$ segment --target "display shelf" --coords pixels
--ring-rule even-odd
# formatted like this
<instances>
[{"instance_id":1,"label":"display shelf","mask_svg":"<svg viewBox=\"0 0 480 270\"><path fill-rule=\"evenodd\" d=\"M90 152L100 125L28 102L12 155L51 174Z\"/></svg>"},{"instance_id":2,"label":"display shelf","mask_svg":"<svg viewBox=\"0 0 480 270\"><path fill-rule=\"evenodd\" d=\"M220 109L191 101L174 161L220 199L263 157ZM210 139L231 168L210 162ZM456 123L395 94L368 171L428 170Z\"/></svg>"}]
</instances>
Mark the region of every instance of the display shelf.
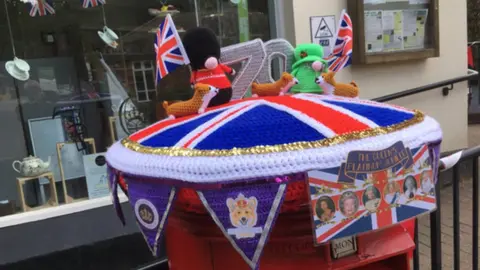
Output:
<instances>
[{"instance_id":1,"label":"display shelf","mask_svg":"<svg viewBox=\"0 0 480 270\"><path fill-rule=\"evenodd\" d=\"M58 200L55 182L55 180L52 172L48 172L37 176L27 177L17 177L17 185L20 199L21 207L24 212L41 209L58 206ZM36 207L31 207L27 205L24 192L24 184L29 181L38 179L40 178L45 178L48 180L50 188L50 199L44 204L40 206Z\"/></svg>"}]
</instances>

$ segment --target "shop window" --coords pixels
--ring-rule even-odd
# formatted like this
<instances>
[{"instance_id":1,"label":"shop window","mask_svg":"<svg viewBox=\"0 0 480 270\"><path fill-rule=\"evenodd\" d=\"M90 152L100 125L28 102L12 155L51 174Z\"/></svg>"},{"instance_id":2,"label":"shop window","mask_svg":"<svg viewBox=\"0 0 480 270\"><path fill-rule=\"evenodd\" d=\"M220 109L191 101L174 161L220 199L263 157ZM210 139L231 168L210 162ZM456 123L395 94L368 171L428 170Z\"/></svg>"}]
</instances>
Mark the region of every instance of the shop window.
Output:
<instances>
[{"instance_id":1,"label":"shop window","mask_svg":"<svg viewBox=\"0 0 480 270\"><path fill-rule=\"evenodd\" d=\"M155 88L155 69L152 61L141 61L137 62L132 62L132 70L133 74L136 97L138 102L146 102L151 100L154 98L156 89Z\"/></svg>"},{"instance_id":2,"label":"shop window","mask_svg":"<svg viewBox=\"0 0 480 270\"><path fill-rule=\"evenodd\" d=\"M14 51L11 43L6 20L0 20L0 36L5 37L4 48L0 52L0 66L13 59L13 52L31 65L29 81L15 81L4 69L0 70L0 135L0 171L4 180L0 182L0 204L15 205L4 211L0 210L0 215L26 211L34 211L36 206L49 207L107 196L109 192L104 177L105 172L94 166L103 166L101 157L112 143L155 121L150 117L164 100L173 101L190 99L192 92L189 82L190 72L187 65L178 69L155 86L155 54L153 45L156 29L166 16L160 10L162 2L175 6L170 12L181 37L187 29L198 26L205 26L214 30L222 47L258 38L269 41L271 31L268 18L273 15L268 9L268 0L248 0L246 6L240 7L230 1L211 0L199 1L175 0L162 1L153 0L131 1L127 0L107 1L103 7L82 7L81 1L53 1L54 14L41 12L32 17L28 5L18 1L6 1L14 38ZM18 191L18 179L22 176L12 169L12 163L17 160L21 162L30 155L35 156L46 162L50 158L50 175L55 179L50 181L44 176L23 182L23 194ZM104 29L105 24L118 35L116 48L107 45L108 38ZM0 14L6 14L2 4Z\"/></svg>"}]
</instances>

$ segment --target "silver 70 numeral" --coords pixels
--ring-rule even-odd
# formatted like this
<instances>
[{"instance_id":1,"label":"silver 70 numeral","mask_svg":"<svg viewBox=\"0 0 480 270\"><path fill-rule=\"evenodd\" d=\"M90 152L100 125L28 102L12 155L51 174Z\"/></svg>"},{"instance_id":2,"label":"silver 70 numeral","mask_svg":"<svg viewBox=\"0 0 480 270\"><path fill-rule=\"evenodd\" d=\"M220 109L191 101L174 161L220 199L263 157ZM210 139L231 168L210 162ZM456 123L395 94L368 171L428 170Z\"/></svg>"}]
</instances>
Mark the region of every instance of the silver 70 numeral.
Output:
<instances>
[{"instance_id":1,"label":"silver 70 numeral","mask_svg":"<svg viewBox=\"0 0 480 270\"><path fill-rule=\"evenodd\" d=\"M262 68L266 54L263 43L259 38L254 40L229 46L222 48L221 57L220 61L225 64L229 65L237 63L242 63L242 67L238 70L232 85L233 92L231 100L240 99L244 97L248 89L257 77Z\"/></svg>"}]
</instances>

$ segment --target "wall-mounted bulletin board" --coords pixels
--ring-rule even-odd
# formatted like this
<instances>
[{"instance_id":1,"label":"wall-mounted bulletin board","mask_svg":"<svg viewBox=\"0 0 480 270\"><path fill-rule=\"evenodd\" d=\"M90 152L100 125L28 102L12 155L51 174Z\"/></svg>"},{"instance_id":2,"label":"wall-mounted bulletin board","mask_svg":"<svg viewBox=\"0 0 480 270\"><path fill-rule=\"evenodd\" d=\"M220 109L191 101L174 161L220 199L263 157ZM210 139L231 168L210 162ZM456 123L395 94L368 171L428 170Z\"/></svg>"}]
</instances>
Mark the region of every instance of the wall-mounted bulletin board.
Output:
<instances>
[{"instance_id":1,"label":"wall-mounted bulletin board","mask_svg":"<svg viewBox=\"0 0 480 270\"><path fill-rule=\"evenodd\" d=\"M425 59L439 56L439 27L438 0L348 0L348 12L352 20L354 35L353 64L372 64L421 59Z\"/></svg>"}]
</instances>

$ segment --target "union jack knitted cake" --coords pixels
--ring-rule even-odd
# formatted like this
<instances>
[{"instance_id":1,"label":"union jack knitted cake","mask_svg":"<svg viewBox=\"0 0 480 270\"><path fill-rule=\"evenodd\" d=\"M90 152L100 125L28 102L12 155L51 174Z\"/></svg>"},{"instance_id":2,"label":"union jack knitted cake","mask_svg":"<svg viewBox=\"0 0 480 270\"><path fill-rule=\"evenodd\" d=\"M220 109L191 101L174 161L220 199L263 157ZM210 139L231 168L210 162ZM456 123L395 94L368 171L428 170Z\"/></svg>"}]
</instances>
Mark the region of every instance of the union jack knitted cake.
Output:
<instances>
[{"instance_id":1,"label":"union jack knitted cake","mask_svg":"<svg viewBox=\"0 0 480 270\"><path fill-rule=\"evenodd\" d=\"M182 184L223 183L241 180L267 178L335 167L345 161L349 151L360 150L366 151L384 149L401 140L410 150L426 144L439 143L443 136L438 122L420 112L392 105L357 99L308 94L244 99L209 109L203 114L160 121L114 144L107 152L107 161L112 168L120 171L124 174L171 180Z\"/></svg>"}]
</instances>

